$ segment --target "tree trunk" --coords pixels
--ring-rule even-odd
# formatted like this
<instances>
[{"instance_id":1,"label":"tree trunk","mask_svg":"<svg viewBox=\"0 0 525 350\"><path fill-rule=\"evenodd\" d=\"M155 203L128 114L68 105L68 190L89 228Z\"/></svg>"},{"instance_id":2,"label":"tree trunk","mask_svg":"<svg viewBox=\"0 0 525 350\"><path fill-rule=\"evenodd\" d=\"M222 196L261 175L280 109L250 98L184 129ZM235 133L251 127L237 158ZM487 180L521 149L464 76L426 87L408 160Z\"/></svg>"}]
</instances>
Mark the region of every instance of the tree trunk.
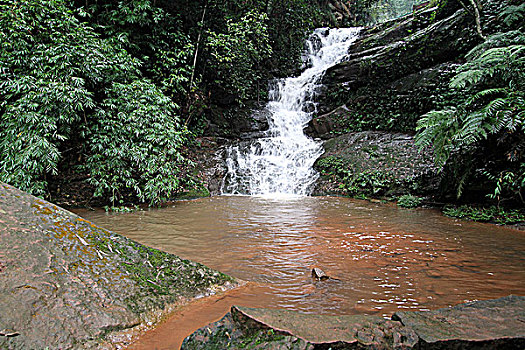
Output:
<instances>
[{"instance_id":1,"label":"tree trunk","mask_svg":"<svg viewBox=\"0 0 525 350\"><path fill-rule=\"evenodd\" d=\"M486 36L483 34L481 24L480 11L480 7L478 3L474 0L469 0L470 4L471 4L473 9L473 14L470 10L466 4L465 4L460 0L461 5L469 12L474 15L476 23L476 30L479 36L484 40L486 40Z\"/></svg>"},{"instance_id":2,"label":"tree trunk","mask_svg":"<svg viewBox=\"0 0 525 350\"><path fill-rule=\"evenodd\" d=\"M192 70L189 87L188 92L188 94L191 90L193 83L198 55L201 38L204 28L204 24L206 12L207 11L208 1L206 1L205 7L204 7L201 20L200 23L201 27L198 35L193 61Z\"/></svg>"}]
</instances>

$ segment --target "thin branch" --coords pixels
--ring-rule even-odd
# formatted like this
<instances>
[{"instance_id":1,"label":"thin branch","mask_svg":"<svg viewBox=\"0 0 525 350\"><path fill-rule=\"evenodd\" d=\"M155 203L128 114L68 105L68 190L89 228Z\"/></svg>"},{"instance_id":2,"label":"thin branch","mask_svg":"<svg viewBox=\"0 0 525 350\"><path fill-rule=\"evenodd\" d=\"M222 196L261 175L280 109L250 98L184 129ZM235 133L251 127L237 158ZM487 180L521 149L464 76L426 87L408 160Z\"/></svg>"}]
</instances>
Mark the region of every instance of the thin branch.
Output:
<instances>
[{"instance_id":1,"label":"thin branch","mask_svg":"<svg viewBox=\"0 0 525 350\"><path fill-rule=\"evenodd\" d=\"M208 1L206 1L205 7L204 7L201 20L200 22L201 26L198 36L193 60L192 71L189 87L188 93L190 92L192 87L195 73L196 65L198 54L201 37L204 29L204 23L206 12L208 5Z\"/></svg>"},{"instance_id":2,"label":"thin branch","mask_svg":"<svg viewBox=\"0 0 525 350\"><path fill-rule=\"evenodd\" d=\"M481 24L480 11L478 3L474 0L469 0L469 1L472 6L474 11L474 15L476 23L476 29L479 36L484 40L486 40L486 36L484 35L482 31ZM461 3L468 11L468 6L467 8L461 1Z\"/></svg>"}]
</instances>

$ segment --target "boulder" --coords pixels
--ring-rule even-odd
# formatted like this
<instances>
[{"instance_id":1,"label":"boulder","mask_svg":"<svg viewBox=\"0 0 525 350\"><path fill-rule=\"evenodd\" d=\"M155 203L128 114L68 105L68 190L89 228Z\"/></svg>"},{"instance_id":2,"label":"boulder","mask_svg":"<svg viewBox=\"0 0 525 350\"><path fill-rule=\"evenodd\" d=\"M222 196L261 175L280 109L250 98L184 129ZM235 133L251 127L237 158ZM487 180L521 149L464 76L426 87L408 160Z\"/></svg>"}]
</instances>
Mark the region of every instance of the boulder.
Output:
<instances>
[{"instance_id":1,"label":"boulder","mask_svg":"<svg viewBox=\"0 0 525 350\"><path fill-rule=\"evenodd\" d=\"M420 340L421 349L525 349L525 297L513 295L493 300L476 301L458 305L451 308L444 308L429 312L396 312L392 318L399 321L416 332Z\"/></svg>"},{"instance_id":2,"label":"boulder","mask_svg":"<svg viewBox=\"0 0 525 350\"><path fill-rule=\"evenodd\" d=\"M334 136L334 132L340 129L340 122L346 120L350 113L350 111L346 105L343 105L330 112L320 116L314 117L308 124L304 131L308 135L314 138L328 139Z\"/></svg>"},{"instance_id":3,"label":"boulder","mask_svg":"<svg viewBox=\"0 0 525 350\"><path fill-rule=\"evenodd\" d=\"M262 309L233 306L230 312L222 319L198 330L185 339L181 349L225 349L230 348L269 349L414 349L422 350L431 349L521 349L525 347L525 329L522 324L525 317L525 297L509 296L493 300L471 302L453 307L423 312L398 312L389 320L376 316L356 315L334 316L303 314L286 310Z\"/></svg>"},{"instance_id":4,"label":"boulder","mask_svg":"<svg viewBox=\"0 0 525 350\"><path fill-rule=\"evenodd\" d=\"M422 152L414 145L413 136L408 134L373 131L358 132L348 133L325 141L323 145L325 152L315 163L315 167L321 174L314 192L317 195L333 194L338 195L354 195L361 194L376 196L388 196L409 193L423 195L435 192L438 186L438 169L434 164L431 152L427 150ZM354 193L349 193L350 187Z\"/></svg>"},{"instance_id":5,"label":"boulder","mask_svg":"<svg viewBox=\"0 0 525 350\"><path fill-rule=\"evenodd\" d=\"M129 343L131 336L152 325L178 304L187 300L234 286L237 282L230 277L201 265L155 249L150 248L97 226L74 214L43 200L27 194L8 185L0 183L0 349L84 349L110 347L119 342L123 345Z\"/></svg>"}]
</instances>

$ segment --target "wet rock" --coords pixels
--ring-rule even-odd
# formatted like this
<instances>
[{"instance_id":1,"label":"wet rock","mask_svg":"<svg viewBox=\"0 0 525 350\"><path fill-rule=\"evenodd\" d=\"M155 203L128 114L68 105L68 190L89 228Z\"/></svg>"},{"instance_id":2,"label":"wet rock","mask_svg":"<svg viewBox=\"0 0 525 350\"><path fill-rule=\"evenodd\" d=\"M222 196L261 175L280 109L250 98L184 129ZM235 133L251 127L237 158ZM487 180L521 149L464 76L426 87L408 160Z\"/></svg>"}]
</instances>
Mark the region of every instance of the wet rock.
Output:
<instances>
[{"instance_id":1,"label":"wet rock","mask_svg":"<svg viewBox=\"0 0 525 350\"><path fill-rule=\"evenodd\" d=\"M435 8L424 11L373 27L363 29L359 38L350 47L347 57L340 63L328 69L323 78L323 86L316 97L320 117L314 117L306 131L312 136L325 139L352 131L373 130L384 130L402 132L413 132L420 116L432 110L439 109L445 104L443 92L449 90L448 84L464 54L480 42L475 32L471 16L463 10L455 11L453 7L444 12L442 8Z\"/></svg>"},{"instance_id":2,"label":"wet rock","mask_svg":"<svg viewBox=\"0 0 525 350\"><path fill-rule=\"evenodd\" d=\"M293 311L251 308L234 306L224 318L198 330L184 340L182 349L215 349L238 348L261 349L416 349L523 349L525 345L525 329L522 324L525 317L525 297L510 296L498 299L474 302L428 312L398 312L389 320L376 316L355 315L349 316L333 316L302 314Z\"/></svg>"},{"instance_id":3,"label":"wet rock","mask_svg":"<svg viewBox=\"0 0 525 350\"><path fill-rule=\"evenodd\" d=\"M202 196L211 195L216 195L220 194L223 179L227 172L227 167L224 158L224 154L226 147L232 142L228 139L217 137L201 137L196 140L198 146L192 147L189 151L189 158L195 163L195 171L198 173L197 178L201 179L206 186L207 193L202 193Z\"/></svg>"},{"instance_id":4,"label":"wet rock","mask_svg":"<svg viewBox=\"0 0 525 350\"><path fill-rule=\"evenodd\" d=\"M315 117L310 121L304 131L308 135L315 138L328 139L334 137L334 132L340 128L338 128L340 121L345 120L350 111L346 105L344 105L337 108L333 111L323 115Z\"/></svg>"},{"instance_id":5,"label":"wet rock","mask_svg":"<svg viewBox=\"0 0 525 350\"><path fill-rule=\"evenodd\" d=\"M211 293L236 283L232 278L193 262L142 245L126 238L103 229L57 206L22 192L8 185L0 183L0 331L0 349L79 349L113 347L112 343L126 344L132 334L152 325L166 312L179 303L197 296Z\"/></svg>"},{"instance_id":6,"label":"wet rock","mask_svg":"<svg viewBox=\"0 0 525 350\"><path fill-rule=\"evenodd\" d=\"M439 92L448 89L448 83L459 65L454 63L444 63L402 77L391 82L386 82L379 85L368 85L349 92L345 94L340 106L331 111L313 118L305 129L305 133L314 138L329 139L351 131L372 130L413 131L420 116L431 110L439 108L439 104L443 103L443 98ZM329 106L321 104L323 111Z\"/></svg>"},{"instance_id":7,"label":"wet rock","mask_svg":"<svg viewBox=\"0 0 525 350\"><path fill-rule=\"evenodd\" d=\"M408 193L424 195L435 191L438 185L437 169L434 164L430 151L420 153L414 144L412 136L407 134L372 131L348 133L326 141L323 145L325 152L315 163L315 168L322 173L315 190L315 194L332 194L341 195L362 193L376 196ZM356 193L348 193L350 186Z\"/></svg>"},{"instance_id":8,"label":"wet rock","mask_svg":"<svg viewBox=\"0 0 525 350\"><path fill-rule=\"evenodd\" d=\"M418 338L410 329L406 329L400 322L389 320L376 316L330 316L301 314L293 311L250 308L234 306L228 314L221 320L197 331L184 340L182 349L207 349L211 347L220 348L280 349L311 349L318 348L322 349L330 347L340 349L346 348L377 349L411 348L417 343Z\"/></svg>"},{"instance_id":9,"label":"wet rock","mask_svg":"<svg viewBox=\"0 0 525 350\"><path fill-rule=\"evenodd\" d=\"M311 272L312 278L314 278L320 280L326 280L330 278L324 271L319 268L315 267L316 268L313 268Z\"/></svg>"},{"instance_id":10,"label":"wet rock","mask_svg":"<svg viewBox=\"0 0 525 350\"><path fill-rule=\"evenodd\" d=\"M209 137L215 137L236 138L242 136L242 138L253 138L259 133L266 131L269 127L268 118L269 111L264 108L263 104L252 104L251 107L228 109L222 109L218 108L210 112L207 118L208 125L205 127L204 134Z\"/></svg>"},{"instance_id":11,"label":"wet rock","mask_svg":"<svg viewBox=\"0 0 525 350\"><path fill-rule=\"evenodd\" d=\"M364 35L351 46L348 57L344 61L328 70L322 79L327 91L333 91L343 86L346 91L354 91L363 86L375 84L381 87L402 77L434 66L440 63L453 61L477 44L479 40L472 26L471 19L464 10L459 10L454 14L435 23L415 31L413 26L414 18L407 18L405 23L389 27L377 33ZM320 101L327 101L324 97L320 96Z\"/></svg>"},{"instance_id":12,"label":"wet rock","mask_svg":"<svg viewBox=\"0 0 525 350\"><path fill-rule=\"evenodd\" d=\"M461 304L451 308L445 308L427 312L397 312L392 318L401 322L407 327L412 328L420 336L420 349L525 349L525 297L512 295L494 300L478 301Z\"/></svg>"}]
</instances>

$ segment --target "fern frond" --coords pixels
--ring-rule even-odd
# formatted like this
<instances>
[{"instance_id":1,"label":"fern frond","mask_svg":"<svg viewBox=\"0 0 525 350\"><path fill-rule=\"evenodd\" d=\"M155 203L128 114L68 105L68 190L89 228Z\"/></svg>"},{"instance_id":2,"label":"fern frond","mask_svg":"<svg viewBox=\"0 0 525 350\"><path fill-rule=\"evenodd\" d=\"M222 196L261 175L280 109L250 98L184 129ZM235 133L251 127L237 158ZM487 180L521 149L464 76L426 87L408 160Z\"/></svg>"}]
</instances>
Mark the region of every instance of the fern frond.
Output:
<instances>
[{"instance_id":1,"label":"fern frond","mask_svg":"<svg viewBox=\"0 0 525 350\"><path fill-rule=\"evenodd\" d=\"M523 23L523 21L525 17L525 3L520 4L522 5L512 5L508 6L504 9L503 9L498 17L502 18L504 23L508 26L510 27L511 26L515 23Z\"/></svg>"},{"instance_id":2,"label":"fern frond","mask_svg":"<svg viewBox=\"0 0 525 350\"><path fill-rule=\"evenodd\" d=\"M458 68L456 75L449 84L453 88L462 88L475 86L485 79L497 77L497 78L507 82L513 80L512 77L513 72L522 72L525 65L525 45L521 44L491 48L481 53L475 58Z\"/></svg>"},{"instance_id":3,"label":"fern frond","mask_svg":"<svg viewBox=\"0 0 525 350\"><path fill-rule=\"evenodd\" d=\"M458 199L462 196L465 185L470 174L471 169L470 168L466 170L464 170L464 171L461 175L457 184L456 197Z\"/></svg>"},{"instance_id":4,"label":"fern frond","mask_svg":"<svg viewBox=\"0 0 525 350\"><path fill-rule=\"evenodd\" d=\"M503 88L492 88L483 90L474 95L474 99L476 100L490 96L498 95L502 95L506 96L510 93L506 87L501 87Z\"/></svg>"},{"instance_id":5,"label":"fern frond","mask_svg":"<svg viewBox=\"0 0 525 350\"><path fill-rule=\"evenodd\" d=\"M450 88L457 88L461 89L470 86L474 85L479 82L482 78L484 74L483 70L479 69L473 69L469 70L460 72L454 77L450 83Z\"/></svg>"},{"instance_id":6,"label":"fern frond","mask_svg":"<svg viewBox=\"0 0 525 350\"><path fill-rule=\"evenodd\" d=\"M459 124L458 115L458 110L455 108L450 108L439 111L432 111L427 113L418 121L416 129L418 131L415 137L415 145L421 150L432 145L436 164L438 167L442 167L448 159L452 148L451 139L456 132Z\"/></svg>"},{"instance_id":7,"label":"fern frond","mask_svg":"<svg viewBox=\"0 0 525 350\"><path fill-rule=\"evenodd\" d=\"M487 50L491 48L507 46L512 45L525 45L525 35L521 31L517 30L511 31L495 34L488 37L487 40L480 44L475 47L467 53L466 57L469 62L477 58L483 53Z\"/></svg>"},{"instance_id":8,"label":"fern frond","mask_svg":"<svg viewBox=\"0 0 525 350\"><path fill-rule=\"evenodd\" d=\"M485 119L485 114L481 112L474 112L466 115L465 120L463 121L461 129L453 135L452 142L459 147L467 146L472 144L487 136L486 130L482 127Z\"/></svg>"},{"instance_id":9,"label":"fern frond","mask_svg":"<svg viewBox=\"0 0 525 350\"><path fill-rule=\"evenodd\" d=\"M492 101L484 108L484 112L489 116L497 116L498 113L502 111L508 107L508 100L505 98L499 98Z\"/></svg>"}]
</instances>

